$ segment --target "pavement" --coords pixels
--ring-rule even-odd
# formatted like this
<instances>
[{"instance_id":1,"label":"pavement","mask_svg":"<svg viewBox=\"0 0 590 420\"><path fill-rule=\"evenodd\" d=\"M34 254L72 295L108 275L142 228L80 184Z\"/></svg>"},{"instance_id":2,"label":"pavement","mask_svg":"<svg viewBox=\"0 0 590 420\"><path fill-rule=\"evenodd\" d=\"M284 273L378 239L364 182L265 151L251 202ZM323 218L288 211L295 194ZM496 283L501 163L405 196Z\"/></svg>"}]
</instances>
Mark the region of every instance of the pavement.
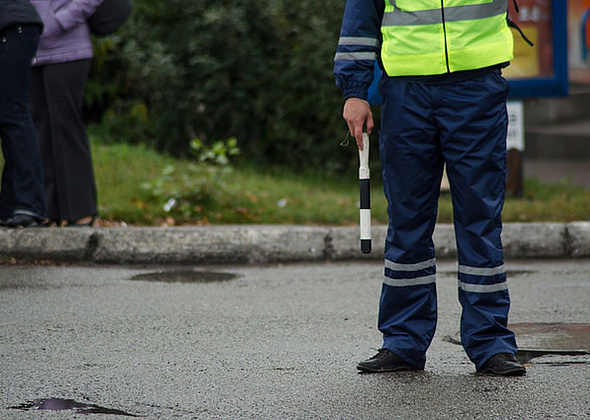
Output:
<instances>
[{"instance_id":1,"label":"pavement","mask_svg":"<svg viewBox=\"0 0 590 420\"><path fill-rule=\"evenodd\" d=\"M570 348L590 351L589 342L581 340L590 333L590 259L507 261L511 302L510 325L515 331L520 350L537 349L536 357L526 360L527 376L511 378L478 375L461 346L451 340L458 335L461 309L457 297L456 262L440 261L437 267L438 324L436 333L429 349L425 371L370 375L357 373L356 363L375 354L382 337L376 327L379 295L383 277L382 261L301 263L295 264L194 266L158 265L0 265L0 419L14 420L43 419L127 419L133 416L146 419L207 419L460 420L493 420L590 419L590 352L563 352L568 330L580 331ZM556 333L519 334L541 326L557 327Z\"/></svg>"},{"instance_id":2,"label":"pavement","mask_svg":"<svg viewBox=\"0 0 590 420\"><path fill-rule=\"evenodd\" d=\"M369 255L360 252L358 227L332 227L289 225L225 225L220 226L170 227L48 228L0 229L0 262L52 261L74 263L126 264L162 264L167 263L200 265L213 264L261 264L295 262L308 262L382 259L387 226L380 225L372 227L373 250ZM590 221L566 223L504 223L502 238L506 259L561 259L590 257ZM438 224L435 230L434 239L438 258L455 258L457 252L452 224Z\"/></svg>"}]
</instances>

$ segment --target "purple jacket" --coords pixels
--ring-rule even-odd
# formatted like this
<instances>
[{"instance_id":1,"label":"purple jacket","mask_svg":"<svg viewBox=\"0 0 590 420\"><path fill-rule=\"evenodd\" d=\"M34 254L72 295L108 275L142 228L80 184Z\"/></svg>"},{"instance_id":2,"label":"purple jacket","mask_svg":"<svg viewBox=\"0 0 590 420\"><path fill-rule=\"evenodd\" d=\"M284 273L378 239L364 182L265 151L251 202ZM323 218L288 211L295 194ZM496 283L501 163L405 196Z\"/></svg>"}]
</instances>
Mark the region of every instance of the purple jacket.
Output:
<instances>
[{"instance_id":1,"label":"purple jacket","mask_svg":"<svg viewBox=\"0 0 590 420\"><path fill-rule=\"evenodd\" d=\"M104 0L31 0L45 24L45 29L41 36L36 58L32 64L36 66L53 63L60 63L91 58L93 54L90 28L87 24L87 20Z\"/></svg>"}]
</instances>

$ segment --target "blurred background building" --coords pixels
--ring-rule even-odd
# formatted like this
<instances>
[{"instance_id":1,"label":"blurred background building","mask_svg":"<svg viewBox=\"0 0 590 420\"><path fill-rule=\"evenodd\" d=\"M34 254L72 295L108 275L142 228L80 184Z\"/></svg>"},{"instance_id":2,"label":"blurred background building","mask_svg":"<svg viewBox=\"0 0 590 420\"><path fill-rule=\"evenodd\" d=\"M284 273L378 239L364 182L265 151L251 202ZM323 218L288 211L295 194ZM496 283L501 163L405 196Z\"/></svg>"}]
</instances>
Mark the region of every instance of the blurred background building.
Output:
<instances>
[{"instance_id":1,"label":"blurred background building","mask_svg":"<svg viewBox=\"0 0 590 420\"><path fill-rule=\"evenodd\" d=\"M567 71L569 85L567 97L544 97L524 99L524 115L525 149L523 155L523 168L525 177L536 177L543 181L554 182L568 181L590 187L590 0L567 0ZM552 32L554 28L551 17L552 0L519 0L520 13L518 15L523 30L536 45L533 49L522 43L516 43L516 52L526 55L522 66L511 66L510 71L536 73L542 76L552 73L552 60L553 54L551 42ZM562 0L553 0L556 6L565 6L566 2ZM508 73L508 77L518 77L523 75Z\"/></svg>"}]
</instances>

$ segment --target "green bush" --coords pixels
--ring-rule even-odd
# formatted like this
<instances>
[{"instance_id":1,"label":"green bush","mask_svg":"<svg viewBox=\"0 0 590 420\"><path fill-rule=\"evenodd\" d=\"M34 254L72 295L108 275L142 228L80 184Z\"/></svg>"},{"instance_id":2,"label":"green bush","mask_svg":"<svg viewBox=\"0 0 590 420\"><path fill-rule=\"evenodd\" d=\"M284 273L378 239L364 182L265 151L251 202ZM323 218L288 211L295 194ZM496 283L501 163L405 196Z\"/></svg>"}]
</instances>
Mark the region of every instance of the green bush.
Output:
<instances>
[{"instance_id":1,"label":"green bush","mask_svg":"<svg viewBox=\"0 0 590 420\"><path fill-rule=\"evenodd\" d=\"M87 105L95 119L99 121L103 135L118 140L151 143L161 150L177 154L188 154L190 139L198 137L207 143L220 138L236 137L239 141L242 159L297 168L321 165L330 169L347 168L357 160L354 152L341 150L339 144L346 134L346 124L341 120L342 97L335 85L332 70L344 2L340 0L288 2L284 0L259 1L255 0L135 0L135 13L117 35L97 41L95 65L88 88Z\"/></svg>"}]
</instances>

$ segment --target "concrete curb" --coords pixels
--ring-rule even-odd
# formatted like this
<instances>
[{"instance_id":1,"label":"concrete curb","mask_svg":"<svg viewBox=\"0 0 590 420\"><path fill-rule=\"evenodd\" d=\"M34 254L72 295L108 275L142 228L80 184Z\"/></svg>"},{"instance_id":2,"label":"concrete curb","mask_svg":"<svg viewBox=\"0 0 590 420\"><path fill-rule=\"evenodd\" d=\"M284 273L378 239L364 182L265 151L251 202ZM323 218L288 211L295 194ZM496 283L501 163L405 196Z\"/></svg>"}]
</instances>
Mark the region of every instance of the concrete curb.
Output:
<instances>
[{"instance_id":1,"label":"concrete curb","mask_svg":"<svg viewBox=\"0 0 590 420\"><path fill-rule=\"evenodd\" d=\"M315 228L300 226L208 226L202 227L158 228L130 228L97 230L97 247L92 257L93 261L104 263L193 263L198 264L221 263L238 263L261 264L269 262L294 261L312 261L324 259L325 241L329 231L324 228Z\"/></svg>"},{"instance_id":2,"label":"concrete curb","mask_svg":"<svg viewBox=\"0 0 590 420\"><path fill-rule=\"evenodd\" d=\"M361 254L359 247L358 227L322 227L274 225L235 225L220 226L157 228L90 228L68 229L0 229L0 259L4 261L12 259L21 260L41 260L122 264L176 263L209 264L235 263L246 264L260 264L303 261L382 260L387 226L373 226L373 253ZM502 232L506 259L545 258L590 258L590 222L569 223L506 223ZM438 258L456 258L457 253L453 225L441 224L435 228L434 240Z\"/></svg>"},{"instance_id":3,"label":"concrete curb","mask_svg":"<svg viewBox=\"0 0 590 420\"><path fill-rule=\"evenodd\" d=\"M574 222L567 225L568 238L569 252L572 257L590 257L590 222Z\"/></svg>"},{"instance_id":4,"label":"concrete curb","mask_svg":"<svg viewBox=\"0 0 590 420\"><path fill-rule=\"evenodd\" d=\"M0 229L0 256L4 259L31 260L81 261L87 260L90 256L89 247L93 243L91 230L83 229L59 229L29 228L27 229Z\"/></svg>"}]
</instances>

